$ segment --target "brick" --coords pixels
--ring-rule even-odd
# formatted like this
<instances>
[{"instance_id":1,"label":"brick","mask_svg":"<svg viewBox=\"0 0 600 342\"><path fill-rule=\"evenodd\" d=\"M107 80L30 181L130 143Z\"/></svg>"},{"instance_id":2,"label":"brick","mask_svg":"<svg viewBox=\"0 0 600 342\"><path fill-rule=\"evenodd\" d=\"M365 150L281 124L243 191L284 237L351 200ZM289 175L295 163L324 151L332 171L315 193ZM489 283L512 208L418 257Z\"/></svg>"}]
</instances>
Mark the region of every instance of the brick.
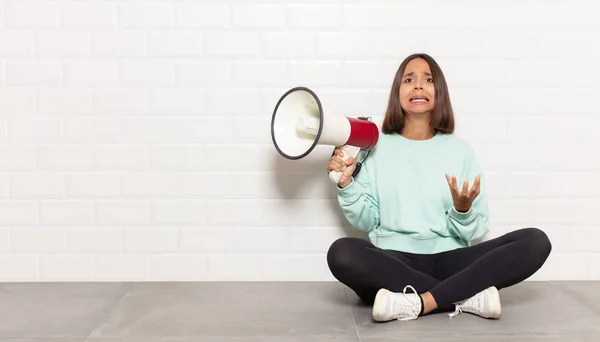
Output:
<instances>
[{"instance_id":1,"label":"brick","mask_svg":"<svg viewBox=\"0 0 600 342\"><path fill-rule=\"evenodd\" d=\"M36 150L34 146L30 145L1 144L0 144L0 154L4 157L0 159L0 170L9 170L30 171L35 169L36 163Z\"/></svg>"},{"instance_id":2,"label":"brick","mask_svg":"<svg viewBox=\"0 0 600 342\"><path fill-rule=\"evenodd\" d=\"M178 241L178 233L177 229L169 228L152 228L141 227L137 228L125 228L123 231L123 235L124 253L173 253L177 251Z\"/></svg>"},{"instance_id":3,"label":"brick","mask_svg":"<svg viewBox=\"0 0 600 342\"><path fill-rule=\"evenodd\" d=\"M65 176L66 188L66 198L79 199L84 198L88 199L103 198L118 198L121 194L121 179L119 173L107 172L87 172L83 173L73 173Z\"/></svg>"},{"instance_id":4,"label":"brick","mask_svg":"<svg viewBox=\"0 0 600 342\"><path fill-rule=\"evenodd\" d=\"M370 44L371 46L371 39L369 34L364 32L358 33L347 33L335 31L324 31L316 33L316 51L319 56L330 58L359 59L369 58L371 53Z\"/></svg>"},{"instance_id":5,"label":"brick","mask_svg":"<svg viewBox=\"0 0 600 342\"><path fill-rule=\"evenodd\" d=\"M176 84L182 86L223 86L231 84L232 72L232 67L230 62L217 60L177 60L175 63L175 74Z\"/></svg>"},{"instance_id":6,"label":"brick","mask_svg":"<svg viewBox=\"0 0 600 342\"><path fill-rule=\"evenodd\" d=\"M23 29L52 29L59 28L61 15L60 4L56 3L37 0L30 0L22 1L12 0L3 3L3 14L4 24L6 28Z\"/></svg>"},{"instance_id":7,"label":"brick","mask_svg":"<svg viewBox=\"0 0 600 342\"><path fill-rule=\"evenodd\" d=\"M11 198L20 199L64 198L66 185L64 175L52 172L21 172L10 175L10 194Z\"/></svg>"},{"instance_id":8,"label":"brick","mask_svg":"<svg viewBox=\"0 0 600 342\"><path fill-rule=\"evenodd\" d=\"M235 88L214 88L206 91L205 109L206 115L233 115L237 116L250 115L255 115L261 113L261 98L260 91L256 89L237 87ZM274 101L272 109L275 105Z\"/></svg>"},{"instance_id":9,"label":"brick","mask_svg":"<svg viewBox=\"0 0 600 342\"><path fill-rule=\"evenodd\" d=\"M294 28L333 28L340 27L342 23L342 4L329 3L319 4L309 3L307 4L289 4L288 11L289 25Z\"/></svg>"},{"instance_id":10,"label":"brick","mask_svg":"<svg viewBox=\"0 0 600 342\"><path fill-rule=\"evenodd\" d=\"M61 11L62 27L73 29L95 29L117 28L117 4L111 3L63 3L61 6Z\"/></svg>"},{"instance_id":11,"label":"brick","mask_svg":"<svg viewBox=\"0 0 600 342\"><path fill-rule=\"evenodd\" d=\"M89 227L94 225L95 215L93 202L88 200L76 200L51 200L41 201L39 207L39 216L40 225L45 226L64 227L85 226Z\"/></svg>"},{"instance_id":12,"label":"brick","mask_svg":"<svg viewBox=\"0 0 600 342\"><path fill-rule=\"evenodd\" d=\"M90 34L84 31L56 31L42 31L34 33L35 55L36 57L45 58L80 58L87 57L91 54L89 50L90 44Z\"/></svg>"},{"instance_id":13,"label":"brick","mask_svg":"<svg viewBox=\"0 0 600 342\"><path fill-rule=\"evenodd\" d=\"M93 150L91 146L74 144L72 145L52 144L54 145L43 145L38 147L37 152L37 167L41 170L51 170L55 171L60 170L91 170L93 167Z\"/></svg>"},{"instance_id":14,"label":"brick","mask_svg":"<svg viewBox=\"0 0 600 342\"><path fill-rule=\"evenodd\" d=\"M146 35L144 31L132 29L133 30L95 30L91 32L91 57L101 58L123 58L140 57L144 56Z\"/></svg>"},{"instance_id":15,"label":"brick","mask_svg":"<svg viewBox=\"0 0 600 342\"><path fill-rule=\"evenodd\" d=\"M328 267L325 253L318 254L288 255L266 255L262 257L261 278L262 281L301 281L304 279L311 279L321 281L334 282L338 280L333 277ZM293 269L288 266L291 264L296 265Z\"/></svg>"},{"instance_id":16,"label":"brick","mask_svg":"<svg viewBox=\"0 0 600 342\"><path fill-rule=\"evenodd\" d=\"M135 115L148 113L149 96L147 91L141 89L117 87L119 88L101 89L93 90L91 94L91 110L94 114L113 115Z\"/></svg>"},{"instance_id":17,"label":"brick","mask_svg":"<svg viewBox=\"0 0 600 342\"><path fill-rule=\"evenodd\" d=\"M119 61L119 83L123 86L163 86L172 85L174 78L174 68L172 63L166 60L134 59L128 59Z\"/></svg>"},{"instance_id":18,"label":"brick","mask_svg":"<svg viewBox=\"0 0 600 342\"><path fill-rule=\"evenodd\" d=\"M158 225L166 227L181 226L195 226L204 225L207 220L207 214L205 208L205 202L193 198L190 199L157 200L153 202L153 221Z\"/></svg>"},{"instance_id":19,"label":"brick","mask_svg":"<svg viewBox=\"0 0 600 342\"><path fill-rule=\"evenodd\" d=\"M120 253L123 251L122 232L122 228L98 227L75 227L67 229L67 252L71 254L103 254Z\"/></svg>"},{"instance_id":20,"label":"brick","mask_svg":"<svg viewBox=\"0 0 600 342\"><path fill-rule=\"evenodd\" d=\"M231 31L214 31L206 32L204 36L204 51L206 56L215 57L231 57L236 56L241 57L258 56L260 53L260 34L257 32L237 30L233 30Z\"/></svg>"},{"instance_id":21,"label":"brick","mask_svg":"<svg viewBox=\"0 0 600 342\"><path fill-rule=\"evenodd\" d=\"M60 119L54 118L10 118L8 121L8 125L9 139L14 142L22 143L43 142L58 142L61 140L62 130L62 124Z\"/></svg>"},{"instance_id":22,"label":"brick","mask_svg":"<svg viewBox=\"0 0 600 342\"><path fill-rule=\"evenodd\" d=\"M15 254L27 254L31 253L54 254L63 254L66 248L65 245L66 237L65 230L61 228L54 228L42 227L38 228L20 227L11 230L11 252Z\"/></svg>"},{"instance_id":23,"label":"brick","mask_svg":"<svg viewBox=\"0 0 600 342\"><path fill-rule=\"evenodd\" d=\"M179 30L159 31L154 30L147 32L148 50L148 56L153 57L195 57L202 56L203 50L203 36L202 32L194 31L183 31Z\"/></svg>"},{"instance_id":24,"label":"brick","mask_svg":"<svg viewBox=\"0 0 600 342\"><path fill-rule=\"evenodd\" d=\"M172 27L173 23L173 4L165 2L142 2L138 3L134 2L130 3L118 3L118 21L119 27L129 29L145 29L160 28L162 29Z\"/></svg>"},{"instance_id":25,"label":"brick","mask_svg":"<svg viewBox=\"0 0 600 342\"><path fill-rule=\"evenodd\" d=\"M232 229L222 229L222 227L182 227L181 232L180 253L216 254L229 254L235 252L234 245L234 237L235 231Z\"/></svg>"},{"instance_id":26,"label":"brick","mask_svg":"<svg viewBox=\"0 0 600 342\"><path fill-rule=\"evenodd\" d=\"M232 20L232 5L226 3L206 2L208 3L192 2L177 2L175 5L175 22L177 27L190 28L198 28L219 29L230 28Z\"/></svg>"},{"instance_id":27,"label":"brick","mask_svg":"<svg viewBox=\"0 0 600 342\"><path fill-rule=\"evenodd\" d=\"M0 32L0 56L7 58L27 58L33 56L33 33L28 31L14 30L4 30Z\"/></svg>"},{"instance_id":28,"label":"brick","mask_svg":"<svg viewBox=\"0 0 600 342\"><path fill-rule=\"evenodd\" d=\"M175 187L176 181L175 174L164 172L136 172L134 173L127 173L122 175L121 180L122 196L126 198L139 198L160 197L165 198L173 197L176 191Z\"/></svg>"},{"instance_id":29,"label":"brick","mask_svg":"<svg viewBox=\"0 0 600 342\"><path fill-rule=\"evenodd\" d=\"M5 61L5 73L6 85L11 86L48 86L59 85L61 81L61 61L57 59L15 59Z\"/></svg>"},{"instance_id":30,"label":"brick","mask_svg":"<svg viewBox=\"0 0 600 342\"><path fill-rule=\"evenodd\" d=\"M288 57L291 59L307 58L316 56L315 39L313 34L309 32L291 32L284 31L280 32L265 32L261 37L261 55L267 58L277 58Z\"/></svg>"},{"instance_id":31,"label":"brick","mask_svg":"<svg viewBox=\"0 0 600 342\"><path fill-rule=\"evenodd\" d=\"M151 211L152 207L150 201L139 199L141 200L133 199L129 200L121 199L117 199L113 200L98 200L96 203L96 224L102 226L143 226L149 224L151 221Z\"/></svg>"},{"instance_id":32,"label":"brick","mask_svg":"<svg viewBox=\"0 0 600 342\"><path fill-rule=\"evenodd\" d=\"M290 242L290 236L288 230L282 227L254 227L241 224L232 229L234 230L233 241L233 246L235 253L242 254L254 254L265 255L286 253L289 248Z\"/></svg>"},{"instance_id":33,"label":"brick","mask_svg":"<svg viewBox=\"0 0 600 342\"><path fill-rule=\"evenodd\" d=\"M280 61L260 61L258 62L253 61L249 62L233 62L232 84L236 86L242 85L245 86L257 86L259 83L267 86L284 85L288 83L288 71L286 62Z\"/></svg>"},{"instance_id":34,"label":"brick","mask_svg":"<svg viewBox=\"0 0 600 342\"><path fill-rule=\"evenodd\" d=\"M204 255L184 255L169 254L165 255L153 255L151 258L149 274L149 279L156 281L205 281L207 277L208 261L208 256Z\"/></svg>"},{"instance_id":35,"label":"brick","mask_svg":"<svg viewBox=\"0 0 600 342\"><path fill-rule=\"evenodd\" d=\"M343 10L343 22L345 27L353 29L356 28L368 29L379 28L390 28L390 29L398 27L402 21L397 19L400 12L396 4L374 4L370 3L358 4L349 3L344 5Z\"/></svg>"},{"instance_id":36,"label":"brick","mask_svg":"<svg viewBox=\"0 0 600 342\"><path fill-rule=\"evenodd\" d=\"M118 141L119 135L119 123L118 119L109 117L78 117L76 118L68 118L63 121L63 139L68 142L80 143L91 142L111 142Z\"/></svg>"},{"instance_id":37,"label":"brick","mask_svg":"<svg viewBox=\"0 0 600 342\"><path fill-rule=\"evenodd\" d=\"M67 86L117 86L119 78L118 69L118 62L113 60L70 60L63 63L64 84Z\"/></svg>"},{"instance_id":38,"label":"brick","mask_svg":"<svg viewBox=\"0 0 600 342\"><path fill-rule=\"evenodd\" d=\"M35 200L13 200L15 199L7 200L0 200L0 226L6 227L23 226L35 226L38 221L38 206Z\"/></svg>"},{"instance_id":39,"label":"brick","mask_svg":"<svg viewBox=\"0 0 600 342\"><path fill-rule=\"evenodd\" d=\"M92 96L90 90L73 87L49 87L37 89L35 91L36 96L34 102L36 112L41 115L63 116L64 115L74 115L91 114L91 107L90 100Z\"/></svg>"},{"instance_id":40,"label":"brick","mask_svg":"<svg viewBox=\"0 0 600 342\"><path fill-rule=\"evenodd\" d=\"M28 116L33 115L35 111L35 92L33 88L19 87L4 87L0 89L0 112L7 116L21 116L19 115Z\"/></svg>"},{"instance_id":41,"label":"brick","mask_svg":"<svg viewBox=\"0 0 600 342\"><path fill-rule=\"evenodd\" d=\"M0 281L39 281L38 255L0 255Z\"/></svg>"},{"instance_id":42,"label":"brick","mask_svg":"<svg viewBox=\"0 0 600 342\"><path fill-rule=\"evenodd\" d=\"M145 281L149 280L150 268L152 259L150 255L140 255L102 254L94 257L94 277L96 281Z\"/></svg>"},{"instance_id":43,"label":"brick","mask_svg":"<svg viewBox=\"0 0 600 342\"><path fill-rule=\"evenodd\" d=\"M90 255L45 255L40 256L39 267L39 279L42 281L54 281L58 282L63 281L94 281L94 256Z\"/></svg>"},{"instance_id":44,"label":"brick","mask_svg":"<svg viewBox=\"0 0 600 342\"><path fill-rule=\"evenodd\" d=\"M151 147L149 153L150 163L150 167L155 170L175 171L184 170L202 170L204 167L204 155L205 150L203 145L173 144L159 144ZM188 173L180 173L177 177L178 179L185 178ZM193 184L186 184L186 186L193 187Z\"/></svg>"},{"instance_id":45,"label":"brick","mask_svg":"<svg viewBox=\"0 0 600 342\"><path fill-rule=\"evenodd\" d=\"M232 6L232 19L233 27L238 28L271 28L283 28L286 24L286 8L285 4L271 3L249 4L241 3Z\"/></svg>"},{"instance_id":46,"label":"brick","mask_svg":"<svg viewBox=\"0 0 600 342\"><path fill-rule=\"evenodd\" d=\"M189 115L202 114L206 111L204 110L205 102L205 94L203 89L199 88L173 88L157 88L150 91L149 102L149 112L154 114L165 115Z\"/></svg>"},{"instance_id":47,"label":"brick","mask_svg":"<svg viewBox=\"0 0 600 342\"><path fill-rule=\"evenodd\" d=\"M208 281L229 281L233 280L244 281L257 281L263 279L262 274L263 256L259 255L222 254L209 255L207 278Z\"/></svg>"},{"instance_id":48,"label":"brick","mask_svg":"<svg viewBox=\"0 0 600 342\"><path fill-rule=\"evenodd\" d=\"M150 164L150 160L149 147L139 144L100 144L95 147L93 153L93 161L94 169L113 171L117 170L121 171L132 170L144 170L148 168Z\"/></svg>"}]
</instances>

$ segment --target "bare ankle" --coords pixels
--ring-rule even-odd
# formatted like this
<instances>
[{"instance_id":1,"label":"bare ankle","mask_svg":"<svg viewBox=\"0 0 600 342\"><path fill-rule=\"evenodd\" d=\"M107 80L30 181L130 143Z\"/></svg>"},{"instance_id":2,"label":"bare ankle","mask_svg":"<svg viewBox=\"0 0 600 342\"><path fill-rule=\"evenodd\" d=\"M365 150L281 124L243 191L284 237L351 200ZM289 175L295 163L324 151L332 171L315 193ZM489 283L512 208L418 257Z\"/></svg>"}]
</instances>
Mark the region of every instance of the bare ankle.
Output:
<instances>
[{"instance_id":1,"label":"bare ankle","mask_svg":"<svg viewBox=\"0 0 600 342\"><path fill-rule=\"evenodd\" d=\"M421 298L423 303L422 315L426 315L438 308L437 302L433 296L430 292L427 292L420 295Z\"/></svg>"}]
</instances>

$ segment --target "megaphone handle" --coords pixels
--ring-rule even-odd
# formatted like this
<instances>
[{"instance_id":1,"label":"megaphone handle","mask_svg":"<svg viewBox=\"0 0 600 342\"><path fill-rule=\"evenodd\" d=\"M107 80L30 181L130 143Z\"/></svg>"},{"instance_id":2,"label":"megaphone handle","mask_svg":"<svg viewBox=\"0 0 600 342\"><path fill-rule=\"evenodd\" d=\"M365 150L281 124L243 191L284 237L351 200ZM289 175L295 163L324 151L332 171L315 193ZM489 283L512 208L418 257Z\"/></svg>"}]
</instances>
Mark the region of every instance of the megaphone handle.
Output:
<instances>
[{"instance_id":1,"label":"megaphone handle","mask_svg":"<svg viewBox=\"0 0 600 342\"><path fill-rule=\"evenodd\" d=\"M349 157L356 158L360 149L361 148L353 146L347 145L346 145L342 147L343 156L340 158L345 162ZM329 177L332 182L337 185L339 182L344 170L345 170L346 166L344 166L342 171L332 171L329 173Z\"/></svg>"}]
</instances>

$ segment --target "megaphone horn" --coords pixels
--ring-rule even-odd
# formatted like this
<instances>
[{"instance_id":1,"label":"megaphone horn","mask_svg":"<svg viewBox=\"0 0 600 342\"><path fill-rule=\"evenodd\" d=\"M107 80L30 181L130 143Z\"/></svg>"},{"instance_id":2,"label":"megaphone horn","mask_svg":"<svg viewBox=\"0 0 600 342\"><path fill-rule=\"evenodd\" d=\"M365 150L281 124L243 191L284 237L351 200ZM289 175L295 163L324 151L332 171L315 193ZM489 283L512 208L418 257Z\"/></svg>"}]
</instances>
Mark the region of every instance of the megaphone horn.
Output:
<instances>
[{"instance_id":1,"label":"megaphone horn","mask_svg":"<svg viewBox=\"0 0 600 342\"><path fill-rule=\"evenodd\" d=\"M294 87L286 92L278 101L273 112L271 124L271 134L273 143L279 154L288 159L295 160L303 158L312 152L317 145L342 146L344 161L351 157L355 158L361 150L372 150L376 145L379 138L379 129L376 124L364 117L353 117L324 115L322 105L317 95L311 89L304 87ZM328 175L333 183L338 184L343 172L333 171Z\"/></svg>"}]
</instances>

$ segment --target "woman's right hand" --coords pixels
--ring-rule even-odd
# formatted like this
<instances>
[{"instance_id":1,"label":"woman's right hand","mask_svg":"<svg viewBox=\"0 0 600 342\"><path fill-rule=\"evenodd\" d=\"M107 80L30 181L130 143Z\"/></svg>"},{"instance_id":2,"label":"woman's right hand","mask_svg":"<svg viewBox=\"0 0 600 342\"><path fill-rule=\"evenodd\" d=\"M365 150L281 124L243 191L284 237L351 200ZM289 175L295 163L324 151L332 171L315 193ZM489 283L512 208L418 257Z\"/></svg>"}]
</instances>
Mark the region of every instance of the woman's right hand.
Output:
<instances>
[{"instance_id":1,"label":"woman's right hand","mask_svg":"<svg viewBox=\"0 0 600 342\"><path fill-rule=\"evenodd\" d=\"M346 167L338 183L339 188L344 188L350 184L352 180L352 174L356 167L356 159L351 157L345 160L346 161L342 160L343 156L343 152L341 147L335 147L334 154L331 158L328 165L327 172L329 173L332 171L342 171L345 164Z\"/></svg>"}]
</instances>

